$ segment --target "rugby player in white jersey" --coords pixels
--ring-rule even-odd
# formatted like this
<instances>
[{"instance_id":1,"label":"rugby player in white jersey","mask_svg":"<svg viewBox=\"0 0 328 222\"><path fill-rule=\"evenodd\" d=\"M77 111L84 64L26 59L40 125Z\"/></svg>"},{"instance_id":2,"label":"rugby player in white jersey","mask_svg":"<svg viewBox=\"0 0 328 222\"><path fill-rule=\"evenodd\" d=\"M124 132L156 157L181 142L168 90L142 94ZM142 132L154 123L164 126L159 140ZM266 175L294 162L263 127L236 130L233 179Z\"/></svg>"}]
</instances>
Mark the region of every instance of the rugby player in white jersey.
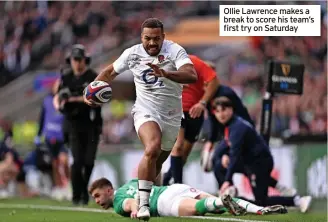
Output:
<instances>
[{"instance_id":1,"label":"rugby player in white jersey","mask_svg":"<svg viewBox=\"0 0 328 222\"><path fill-rule=\"evenodd\" d=\"M149 18L142 23L141 30L141 38L142 44L138 44L126 49L116 61L104 69L95 80L111 83L118 74L128 70L132 71L136 88L136 93L137 97L132 112L136 131L145 148L144 154L138 168L138 186L140 198L139 209L137 215L139 219L147 220L150 218L149 203L149 197L154 181L161 170L162 164L168 156L175 142L180 127L182 114L182 105L181 101L182 93L182 84L193 83L197 81L197 75L193 65L186 52L181 46L171 41L164 40L165 36L163 24L159 19L153 18ZM85 98L85 102L89 105L95 105L95 103Z\"/></svg>"}]
</instances>

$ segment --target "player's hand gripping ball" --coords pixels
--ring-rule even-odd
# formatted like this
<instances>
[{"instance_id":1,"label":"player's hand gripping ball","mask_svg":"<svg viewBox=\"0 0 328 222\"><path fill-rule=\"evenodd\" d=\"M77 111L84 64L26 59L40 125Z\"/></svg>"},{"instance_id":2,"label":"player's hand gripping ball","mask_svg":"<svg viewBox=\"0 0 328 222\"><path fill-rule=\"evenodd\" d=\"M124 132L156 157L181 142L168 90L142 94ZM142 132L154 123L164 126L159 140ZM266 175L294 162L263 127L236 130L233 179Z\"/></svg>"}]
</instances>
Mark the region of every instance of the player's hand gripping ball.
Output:
<instances>
[{"instance_id":1,"label":"player's hand gripping ball","mask_svg":"<svg viewBox=\"0 0 328 222\"><path fill-rule=\"evenodd\" d=\"M109 84L103 81L93 81L88 85L84 91L84 95L86 99L95 103L99 105L106 103L107 103L111 100L112 96L112 90Z\"/></svg>"}]
</instances>

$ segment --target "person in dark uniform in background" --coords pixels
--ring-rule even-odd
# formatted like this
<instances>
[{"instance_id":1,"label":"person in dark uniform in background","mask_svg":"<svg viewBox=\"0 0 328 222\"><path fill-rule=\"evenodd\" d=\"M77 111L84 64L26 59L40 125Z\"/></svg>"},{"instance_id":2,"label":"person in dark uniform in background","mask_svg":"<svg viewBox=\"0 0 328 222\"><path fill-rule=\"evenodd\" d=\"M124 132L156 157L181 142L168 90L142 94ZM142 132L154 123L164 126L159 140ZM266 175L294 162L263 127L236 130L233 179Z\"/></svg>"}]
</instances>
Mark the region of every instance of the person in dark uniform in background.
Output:
<instances>
[{"instance_id":1,"label":"person in dark uniform in background","mask_svg":"<svg viewBox=\"0 0 328 222\"><path fill-rule=\"evenodd\" d=\"M233 89L221 83L211 101L207 106L208 119L205 120L205 124L209 127L203 150L203 159L205 171L209 171L209 169L206 169L207 164L206 162L212 161L209 153L213 152L214 144L219 141L217 145L215 146L214 157L217 160L212 162L216 164L216 165L211 164L214 168L218 169L217 165L221 166L227 162L226 154L226 147L224 139L224 125L219 122L215 116L213 112L212 108L217 99L221 97L227 97L232 102L234 109L235 114L241 117L248 122L253 126L255 125L247 109L242 102L241 98L237 94ZM290 196L294 196L296 194L296 190L294 188L290 188L278 183L277 179L270 177L270 187L276 188L282 195ZM239 162L237 168L236 172L242 173L248 176L248 173L241 162ZM207 61L207 63L214 71L216 68L213 63ZM220 187L221 184L218 178L217 178ZM220 161L225 159L226 161Z\"/></svg>"},{"instance_id":2,"label":"person in dark uniform in background","mask_svg":"<svg viewBox=\"0 0 328 222\"><path fill-rule=\"evenodd\" d=\"M87 188L90 177L94 166L99 138L102 127L101 107L91 107L83 103L83 89L96 78L97 73L87 66L90 64L90 57L87 56L83 45L78 44L73 46L70 55L65 61L71 66L66 69L62 70L61 78L58 92L54 98L54 106L64 114L65 118L64 123L64 127L67 131L69 136L69 145L71 149L74 160L71 170L71 174L73 193L72 200L74 205L80 204L82 201L82 204L87 205L89 200L89 196Z\"/></svg>"},{"instance_id":3,"label":"person in dark uniform in background","mask_svg":"<svg viewBox=\"0 0 328 222\"><path fill-rule=\"evenodd\" d=\"M310 196L303 197L295 196L296 197L268 196L268 189L270 181L270 175L274 165L273 158L270 149L264 140L262 136L259 135L252 125L241 117L234 114L234 109L232 101L226 97L219 97L212 106L215 117L224 127L224 138L227 151L228 149L229 161L226 169L215 170L216 177L221 179L220 193L223 193L226 189L232 185L232 176L237 170L238 165L241 161L249 173L249 177L255 199L255 204L266 206L280 204L287 206L296 206L300 207L301 211L305 212L309 207L311 200Z\"/></svg>"},{"instance_id":4,"label":"person in dark uniform in background","mask_svg":"<svg viewBox=\"0 0 328 222\"><path fill-rule=\"evenodd\" d=\"M244 119L248 121L250 124L254 125L254 123L248 112L247 108L244 106L240 98L234 90L228 86L222 84L221 83L216 92L213 96L211 102L207 104L207 109L209 117L206 121L209 126L209 131L207 139L206 137L206 142L211 142L211 146L214 145L212 144L222 138L223 134L223 130L224 128L222 124L216 119L212 112L212 104L215 99L222 96L225 96L229 98L233 104L235 108L235 112ZM206 63L214 70L216 70L216 68L213 63L209 62ZM220 132L219 134L216 132Z\"/></svg>"}]
</instances>

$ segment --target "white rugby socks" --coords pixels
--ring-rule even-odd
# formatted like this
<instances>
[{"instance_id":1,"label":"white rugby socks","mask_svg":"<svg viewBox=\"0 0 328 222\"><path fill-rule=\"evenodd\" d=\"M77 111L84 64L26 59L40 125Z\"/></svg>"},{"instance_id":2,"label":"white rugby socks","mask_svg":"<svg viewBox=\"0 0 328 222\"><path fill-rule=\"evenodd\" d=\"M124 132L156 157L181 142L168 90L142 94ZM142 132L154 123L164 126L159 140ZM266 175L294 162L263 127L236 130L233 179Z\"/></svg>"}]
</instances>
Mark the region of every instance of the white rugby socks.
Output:
<instances>
[{"instance_id":1,"label":"white rugby socks","mask_svg":"<svg viewBox=\"0 0 328 222\"><path fill-rule=\"evenodd\" d=\"M240 206L244 208L245 208L248 213L255 213L255 214L260 210L264 207L262 207L258 206L247 201L237 198L233 198L234 201Z\"/></svg>"},{"instance_id":2,"label":"white rugby socks","mask_svg":"<svg viewBox=\"0 0 328 222\"><path fill-rule=\"evenodd\" d=\"M149 207L149 199L151 191L153 184L153 182L151 181L142 180L138 180L139 198L140 198L139 207L145 206L145 205Z\"/></svg>"},{"instance_id":3,"label":"white rugby socks","mask_svg":"<svg viewBox=\"0 0 328 222\"><path fill-rule=\"evenodd\" d=\"M211 212L212 211L216 211L214 210L218 209L223 206L223 204L221 200L221 198L211 197L209 197L205 199L205 205L207 209Z\"/></svg>"}]
</instances>

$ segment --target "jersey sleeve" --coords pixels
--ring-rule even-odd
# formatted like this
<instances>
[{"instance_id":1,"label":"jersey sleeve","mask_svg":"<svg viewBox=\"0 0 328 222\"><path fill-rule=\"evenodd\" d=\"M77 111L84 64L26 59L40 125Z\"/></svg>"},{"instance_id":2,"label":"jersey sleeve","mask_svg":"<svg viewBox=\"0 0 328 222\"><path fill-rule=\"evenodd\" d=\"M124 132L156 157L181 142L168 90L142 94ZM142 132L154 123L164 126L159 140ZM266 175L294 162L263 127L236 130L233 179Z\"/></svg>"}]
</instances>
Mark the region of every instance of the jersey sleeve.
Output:
<instances>
[{"instance_id":1,"label":"jersey sleeve","mask_svg":"<svg viewBox=\"0 0 328 222\"><path fill-rule=\"evenodd\" d=\"M120 215L125 217L129 217L130 216L129 213L125 212L123 206L123 202L124 204L125 199L128 199L125 196L119 193L115 195L113 207L115 212Z\"/></svg>"},{"instance_id":2,"label":"jersey sleeve","mask_svg":"<svg viewBox=\"0 0 328 222\"><path fill-rule=\"evenodd\" d=\"M174 44L175 50L176 55L174 60L176 68L177 68L177 70L182 66L186 64L193 64L187 53L184 48L177 44Z\"/></svg>"},{"instance_id":3,"label":"jersey sleeve","mask_svg":"<svg viewBox=\"0 0 328 222\"><path fill-rule=\"evenodd\" d=\"M114 70L117 74L121 73L129 69L128 62L129 57L131 50L131 48L129 48L125 50L120 56L113 64Z\"/></svg>"}]
</instances>

